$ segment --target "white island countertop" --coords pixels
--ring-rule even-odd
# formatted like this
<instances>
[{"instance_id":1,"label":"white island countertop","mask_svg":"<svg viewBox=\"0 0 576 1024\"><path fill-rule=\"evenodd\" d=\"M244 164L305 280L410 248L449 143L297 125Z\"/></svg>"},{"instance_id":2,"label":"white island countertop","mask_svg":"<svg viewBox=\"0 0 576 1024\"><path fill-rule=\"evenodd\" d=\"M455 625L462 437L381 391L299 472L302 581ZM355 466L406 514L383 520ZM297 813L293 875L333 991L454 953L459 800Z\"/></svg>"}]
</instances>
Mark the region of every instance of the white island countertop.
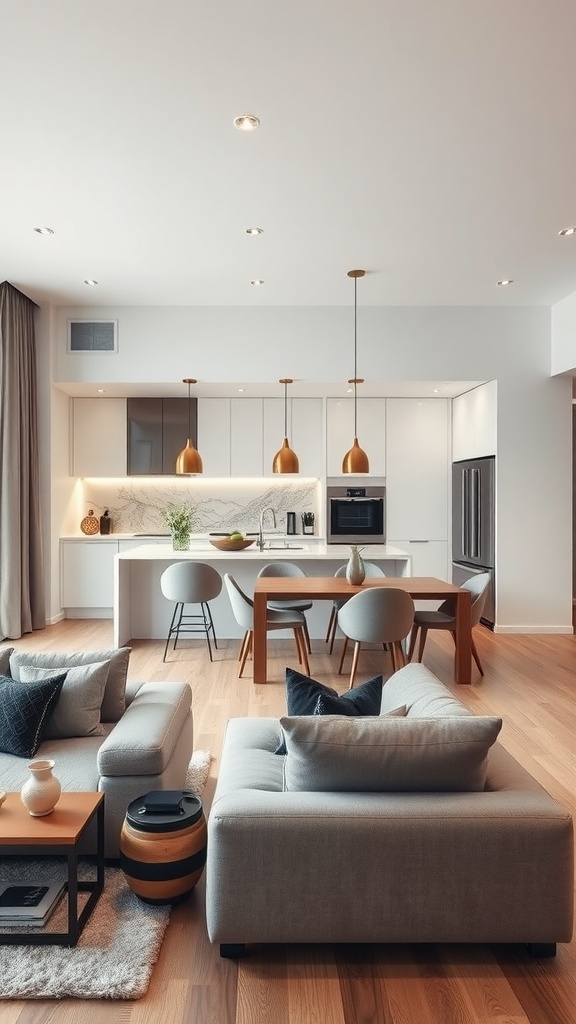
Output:
<instances>
[{"instance_id":1,"label":"white island countertop","mask_svg":"<svg viewBox=\"0 0 576 1024\"><path fill-rule=\"evenodd\" d=\"M302 567L307 576L333 576L337 569L349 560L350 545L328 545L322 541L296 536L286 541L287 546L277 546L284 541L273 536L266 539L274 545L260 551L256 543L240 551L221 551L210 544L207 538L193 538L189 550L176 552L169 543L143 543L114 555L115 570L114 603L114 645L121 646L133 639L166 638L173 607L162 595L160 581L163 572L170 563L192 560L212 563L221 574L229 572L248 595L252 594L256 577L264 564L276 561L292 561ZM379 563L387 576L411 576L411 557L405 550L384 544L361 546L364 560ZM241 637L242 633L233 616L227 592L223 586L221 593L211 604L217 635L223 638ZM326 632L326 609L319 608L307 613L310 636L323 639Z\"/></svg>"},{"instance_id":2,"label":"white island countertop","mask_svg":"<svg viewBox=\"0 0 576 1024\"><path fill-rule=\"evenodd\" d=\"M239 551L222 551L210 544L208 540L192 540L189 548L184 551L175 550L168 544L143 544L117 555L117 559L159 561L189 559L243 562L252 561L267 562L277 558L299 562L319 560L346 562L350 556L350 545L328 544L321 542L307 543L303 537L301 544L296 537L285 544L280 541L266 541L266 545L261 552L256 543ZM362 559L378 561L388 560L409 562L411 556L404 550L385 544L360 545Z\"/></svg>"}]
</instances>

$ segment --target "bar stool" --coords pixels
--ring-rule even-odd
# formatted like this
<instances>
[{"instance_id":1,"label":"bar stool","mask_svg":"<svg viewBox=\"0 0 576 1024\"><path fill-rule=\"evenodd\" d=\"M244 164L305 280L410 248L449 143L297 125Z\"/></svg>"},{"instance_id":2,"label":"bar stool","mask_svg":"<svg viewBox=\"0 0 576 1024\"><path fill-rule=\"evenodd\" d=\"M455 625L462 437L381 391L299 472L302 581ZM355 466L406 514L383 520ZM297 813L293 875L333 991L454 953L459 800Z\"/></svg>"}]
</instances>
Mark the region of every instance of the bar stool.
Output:
<instances>
[{"instance_id":1,"label":"bar stool","mask_svg":"<svg viewBox=\"0 0 576 1024\"><path fill-rule=\"evenodd\" d=\"M163 661L165 661L170 639L174 636L174 651L181 633L203 633L206 638L211 662L213 659L210 638L210 632L217 650L217 642L209 602L220 594L222 587L222 577L210 564L191 561L180 561L169 566L162 574L160 582L162 593L170 601L176 602L164 650ZM200 606L200 612L184 614L184 608L187 604Z\"/></svg>"}]
</instances>

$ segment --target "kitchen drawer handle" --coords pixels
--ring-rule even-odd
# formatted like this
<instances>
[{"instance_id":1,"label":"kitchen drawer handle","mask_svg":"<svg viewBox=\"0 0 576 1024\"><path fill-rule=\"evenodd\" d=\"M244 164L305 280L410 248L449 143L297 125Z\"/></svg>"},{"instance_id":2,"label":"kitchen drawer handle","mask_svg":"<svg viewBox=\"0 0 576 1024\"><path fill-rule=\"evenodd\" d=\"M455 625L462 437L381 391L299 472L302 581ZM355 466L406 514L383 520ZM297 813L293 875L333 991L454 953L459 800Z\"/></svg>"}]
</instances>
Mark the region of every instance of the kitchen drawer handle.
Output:
<instances>
[{"instance_id":1,"label":"kitchen drawer handle","mask_svg":"<svg viewBox=\"0 0 576 1024\"><path fill-rule=\"evenodd\" d=\"M429 539L423 539L421 540L417 539L415 540L409 540L409 543L419 544L422 543L429 543Z\"/></svg>"}]
</instances>

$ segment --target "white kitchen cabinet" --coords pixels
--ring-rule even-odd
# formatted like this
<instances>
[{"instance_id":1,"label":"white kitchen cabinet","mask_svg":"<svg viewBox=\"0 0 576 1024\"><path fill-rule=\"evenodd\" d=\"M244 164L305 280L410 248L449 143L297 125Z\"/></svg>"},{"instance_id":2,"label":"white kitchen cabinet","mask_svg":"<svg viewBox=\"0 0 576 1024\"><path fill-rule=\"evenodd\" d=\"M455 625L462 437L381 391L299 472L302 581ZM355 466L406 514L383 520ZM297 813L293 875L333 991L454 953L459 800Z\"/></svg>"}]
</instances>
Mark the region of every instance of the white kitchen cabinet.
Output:
<instances>
[{"instance_id":1,"label":"white kitchen cabinet","mask_svg":"<svg viewBox=\"0 0 576 1024\"><path fill-rule=\"evenodd\" d=\"M127 404L125 398L73 398L72 403L72 444L71 475L81 477L114 477L125 476L127 472Z\"/></svg>"},{"instance_id":2,"label":"white kitchen cabinet","mask_svg":"<svg viewBox=\"0 0 576 1024\"><path fill-rule=\"evenodd\" d=\"M288 439L299 460L299 475L307 477L319 477L323 475L323 405L321 398L294 398L287 401L287 419ZM271 475L274 456L282 446L285 434L284 400L264 398L263 403L263 459L262 476Z\"/></svg>"},{"instance_id":3,"label":"white kitchen cabinet","mask_svg":"<svg viewBox=\"0 0 576 1024\"><path fill-rule=\"evenodd\" d=\"M387 544L404 550L412 556L412 565L411 572L412 576L420 576L433 577L451 582L451 569L448 562L448 541L416 541L408 539L393 540L387 538Z\"/></svg>"},{"instance_id":4,"label":"white kitchen cabinet","mask_svg":"<svg viewBox=\"0 0 576 1024\"><path fill-rule=\"evenodd\" d=\"M386 400L379 398L362 398L359 394L357 406L358 438L360 447L366 452L369 462L369 475L382 477L386 475ZM354 401L350 398L328 398L326 404L326 430L327 460L326 473L327 477L342 476L342 461L345 454L352 446L354 438Z\"/></svg>"},{"instance_id":5,"label":"white kitchen cabinet","mask_svg":"<svg viewBox=\"0 0 576 1024\"><path fill-rule=\"evenodd\" d=\"M407 538L411 541L448 541L450 463L449 436L449 402L441 399L387 399L386 406L387 469L386 476L386 538L391 543L397 543L396 538Z\"/></svg>"},{"instance_id":6,"label":"white kitchen cabinet","mask_svg":"<svg viewBox=\"0 0 576 1024\"><path fill-rule=\"evenodd\" d=\"M62 540L60 548L61 552L61 606L65 609L91 609L95 615L102 609L112 609L114 602L114 557L118 551L118 542L114 540L87 540Z\"/></svg>"},{"instance_id":7,"label":"white kitchen cabinet","mask_svg":"<svg viewBox=\"0 0 576 1024\"><path fill-rule=\"evenodd\" d=\"M203 461L204 476L221 477L229 477L231 472L231 398L198 398L198 450Z\"/></svg>"},{"instance_id":8,"label":"white kitchen cabinet","mask_svg":"<svg viewBox=\"0 0 576 1024\"><path fill-rule=\"evenodd\" d=\"M230 424L230 472L233 477L262 477L263 453L262 398L248 398L238 399L232 398L230 402L231 417Z\"/></svg>"},{"instance_id":9,"label":"white kitchen cabinet","mask_svg":"<svg viewBox=\"0 0 576 1024\"><path fill-rule=\"evenodd\" d=\"M497 423L497 383L494 379L453 399L452 406L452 459L455 461L496 455Z\"/></svg>"}]
</instances>

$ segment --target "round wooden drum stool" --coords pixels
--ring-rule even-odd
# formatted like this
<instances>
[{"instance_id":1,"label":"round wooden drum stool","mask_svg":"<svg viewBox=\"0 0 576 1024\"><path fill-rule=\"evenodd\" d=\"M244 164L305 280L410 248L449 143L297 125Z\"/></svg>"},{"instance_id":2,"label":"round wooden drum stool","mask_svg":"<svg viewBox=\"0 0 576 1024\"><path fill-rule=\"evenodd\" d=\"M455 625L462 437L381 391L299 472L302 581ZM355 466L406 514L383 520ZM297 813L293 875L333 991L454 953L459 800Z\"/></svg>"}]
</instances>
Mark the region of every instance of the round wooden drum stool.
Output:
<instances>
[{"instance_id":1,"label":"round wooden drum stool","mask_svg":"<svg viewBox=\"0 0 576 1024\"><path fill-rule=\"evenodd\" d=\"M184 791L154 791L129 803L121 832L120 845L120 861L127 883L134 893L146 902L158 904L175 902L188 894L200 879L205 864L207 830L201 802L194 794Z\"/></svg>"}]
</instances>

